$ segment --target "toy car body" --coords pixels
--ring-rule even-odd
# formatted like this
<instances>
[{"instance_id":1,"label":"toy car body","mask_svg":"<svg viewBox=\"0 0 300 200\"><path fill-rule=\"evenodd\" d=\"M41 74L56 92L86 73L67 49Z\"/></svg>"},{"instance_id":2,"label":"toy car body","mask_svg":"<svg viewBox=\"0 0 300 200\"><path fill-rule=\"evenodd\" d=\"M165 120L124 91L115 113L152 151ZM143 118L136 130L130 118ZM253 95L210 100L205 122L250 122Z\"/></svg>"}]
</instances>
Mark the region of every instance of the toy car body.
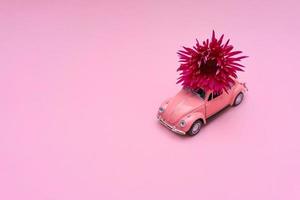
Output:
<instances>
[{"instance_id":1,"label":"toy car body","mask_svg":"<svg viewBox=\"0 0 300 200\"><path fill-rule=\"evenodd\" d=\"M229 105L234 106L239 105L242 101L247 88L245 84L236 81L229 90L220 94L211 91L205 92L201 89L197 90L185 89L183 88L178 94L171 98L163 102L159 108L157 116L159 121L165 126L169 129L178 134L183 135L196 135L200 130L203 124L206 124L207 119Z\"/></svg>"}]
</instances>

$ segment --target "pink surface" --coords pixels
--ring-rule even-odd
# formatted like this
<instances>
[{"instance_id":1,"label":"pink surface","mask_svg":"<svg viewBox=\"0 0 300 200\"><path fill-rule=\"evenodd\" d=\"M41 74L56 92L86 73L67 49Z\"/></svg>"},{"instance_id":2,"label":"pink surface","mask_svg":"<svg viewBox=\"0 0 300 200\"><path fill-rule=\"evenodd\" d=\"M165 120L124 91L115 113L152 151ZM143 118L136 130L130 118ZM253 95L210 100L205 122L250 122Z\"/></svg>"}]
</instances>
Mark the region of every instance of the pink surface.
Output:
<instances>
[{"instance_id":1,"label":"pink surface","mask_svg":"<svg viewBox=\"0 0 300 200\"><path fill-rule=\"evenodd\" d=\"M299 59L300 45L299 1L293 1L169 1L43 1L1 1L0 6L0 52L0 200L32 200L167 199L251 200L256 199L300 199L300 175L299 84ZM195 138L182 138L162 127L156 120L156 114L159 104L166 98L175 94L181 87L176 84L178 60L176 52L182 45L193 46L196 37L201 40L209 37L213 28L218 36L222 33L231 39L233 45L251 57L242 62L247 66L245 73L240 73L240 80L248 82L249 92L244 101L238 108L229 109L206 125Z\"/></svg>"}]
</instances>

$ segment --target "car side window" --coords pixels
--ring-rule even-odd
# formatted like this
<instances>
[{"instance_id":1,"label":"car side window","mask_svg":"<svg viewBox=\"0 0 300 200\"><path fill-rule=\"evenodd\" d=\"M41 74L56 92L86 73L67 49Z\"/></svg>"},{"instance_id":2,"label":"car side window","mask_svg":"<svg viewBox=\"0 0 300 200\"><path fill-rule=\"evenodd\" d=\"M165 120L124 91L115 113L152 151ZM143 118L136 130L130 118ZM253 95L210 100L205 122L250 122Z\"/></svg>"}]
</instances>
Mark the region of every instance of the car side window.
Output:
<instances>
[{"instance_id":1,"label":"car side window","mask_svg":"<svg viewBox=\"0 0 300 200\"><path fill-rule=\"evenodd\" d=\"M208 101L212 100L212 94L211 92L208 98Z\"/></svg>"},{"instance_id":2,"label":"car side window","mask_svg":"<svg viewBox=\"0 0 300 200\"><path fill-rule=\"evenodd\" d=\"M218 98L216 97L220 96L220 93L219 92L215 92L214 94L213 92L213 99Z\"/></svg>"},{"instance_id":3,"label":"car side window","mask_svg":"<svg viewBox=\"0 0 300 200\"><path fill-rule=\"evenodd\" d=\"M220 97L220 93L216 92L213 92L212 94L211 92L208 98L208 102L209 101L218 97L219 95Z\"/></svg>"}]
</instances>

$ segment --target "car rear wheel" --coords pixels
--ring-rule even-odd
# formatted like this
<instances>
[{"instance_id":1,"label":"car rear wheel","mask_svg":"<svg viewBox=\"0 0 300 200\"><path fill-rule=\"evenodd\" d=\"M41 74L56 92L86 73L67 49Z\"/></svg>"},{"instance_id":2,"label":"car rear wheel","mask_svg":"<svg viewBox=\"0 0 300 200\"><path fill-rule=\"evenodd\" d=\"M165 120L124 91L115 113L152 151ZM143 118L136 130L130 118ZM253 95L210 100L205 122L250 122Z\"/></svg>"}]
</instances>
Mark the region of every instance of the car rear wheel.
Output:
<instances>
[{"instance_id":1,"label":"car rear wheel","mask_svg":"<svg viewBox=\"0 0 300 200\"><path fill-rule=\"evenodd\" d=\"M203 124L202 120L196 120L193 124L190 129L187 133L187 135L192 136L193 136L199 133L201 128Z\"/></svg>"},{"instance_id":2,"label":"car rear wheel","mask_svg":"<svg viewBox=\"0 0 300 200\"><path fill-rule=\"evenodd\" d=\"M232 105L237 106L238 105L243 101L244 95L241 91L236 97L234 101L234 104Z\"/></svg>"}]
</instances>

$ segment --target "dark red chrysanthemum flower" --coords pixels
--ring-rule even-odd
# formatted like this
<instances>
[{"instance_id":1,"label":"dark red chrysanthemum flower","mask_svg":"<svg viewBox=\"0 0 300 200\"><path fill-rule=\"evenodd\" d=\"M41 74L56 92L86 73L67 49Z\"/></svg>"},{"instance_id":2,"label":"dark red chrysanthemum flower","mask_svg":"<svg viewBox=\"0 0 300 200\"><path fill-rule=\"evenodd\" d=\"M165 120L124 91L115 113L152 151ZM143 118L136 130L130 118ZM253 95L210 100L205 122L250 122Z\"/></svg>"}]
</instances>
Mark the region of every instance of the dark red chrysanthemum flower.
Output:
<instances>
[{"instance_id":1,"label":"dark red chrysanthemum flower","mask_svg":"<svg viewBox=\"0 0 300 200\"><path fill-rule=\"evenodd\" d=\"M236 71L245 71L240 67L245 67L237 62L248 56L236 56L243 52L239 51L233 51L233 46L229 44L229 40L224 44L222 44L224 34L218 39L216 39L214 30L213 30L211 41L208 39L201 44L196 39L196 45L192 48L182 47L185 49L178 52L181 64L177 71L181 71L180 76L177 83L182 83L183 87L194 89L198 89L201 88L206 91L211 90L215 92L220 92L227 91L231 87L234 82L234 79L237 78Z\"/></svg>"}]
</instances>

